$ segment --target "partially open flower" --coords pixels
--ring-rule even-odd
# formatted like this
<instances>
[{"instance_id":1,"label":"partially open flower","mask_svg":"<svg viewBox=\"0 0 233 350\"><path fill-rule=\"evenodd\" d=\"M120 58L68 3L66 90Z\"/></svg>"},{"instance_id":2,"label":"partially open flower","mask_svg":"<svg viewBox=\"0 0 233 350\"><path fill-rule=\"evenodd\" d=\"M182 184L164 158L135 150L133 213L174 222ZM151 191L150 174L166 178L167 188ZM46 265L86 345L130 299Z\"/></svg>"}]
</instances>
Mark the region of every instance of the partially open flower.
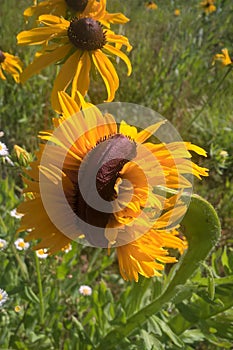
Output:
<instances>
[{"instance_id":1,"label":"partially open flower","mask_svg":"<svg viewBox=\"0 0 233 350\"><path fill-rule=\"evenodd\" d=\"M119 261L120 271L124 279L138 280L138 274L148 277L159 275L159 270L163 269L164 263L177 261L174 257L169 256L168 248L178 249L181 254L186 246L186 242L179 237L178 226L179 221L187 209L182 199L183 190L192 186L185 174L193 174L198 177L207 176L207 170L198 166L192 162L189 150L205 156L205 151L189 142L172 142L167 144L146 142L149 137L164 124L164 120L140 131L124 122L117 124L111 114L102 114L95 106L90 107L79 94L80 104L76 102L64 92L59 92L59 98L62 114L59 119L54 119L54 130L42 132L39 137L48 143L41 145L35 162L31 163L31 170L27 171L25 195L25 202L20 205L18 210L24 214L21 223L20 231L31 230L25 240L29 241L33 239L41 240L34 249L48 248L47 254L51 254L63 248L73 240L80 240L96 247L116 247ZM176 191L167 196L166 188ZM158 192L162 184L166 191ZM81 102L82 112L78 111Z\"/></svg>"},{"instance_id":2,"label":"partially open flower","mask_svg":"<svg viewBox=\"0 0 233 350\"><path fill-rule=\"evenodd\" d=\"M25 165L23 166L27 165L31 158L30 154L24 149L21 147L17 145L14 145L14 150L19 162L21 163L19 164Z\"/></svg>"},{"instance_id":3,"label":"partially open flower","mask_svg":"<svg viewBox=\"0 0 233 350\"><path fill-rule=\"evenodd\" d=\"M233 62L229 55L228 50L229 49L225 48L221 50L222 52L221 54L217 54L214 56L213 63L212 62L213 66L217 60L218 61L221 62L223 66L227 66L233 64Z\"/></svg>"},{"instance_id":4,"label":"partially open flower","mask_svg":"<svg viewBox=\"0 0 233 350\"><path fill-rule=\"evenodd\" d=\"M9 74L13 77L16 83L19 83L19 76L22 71L23 64L19 58L8 53L0 50L0 79L5 80L6 80L6 78L3 72L4 71Z\"/></svg>"}]
</instances>

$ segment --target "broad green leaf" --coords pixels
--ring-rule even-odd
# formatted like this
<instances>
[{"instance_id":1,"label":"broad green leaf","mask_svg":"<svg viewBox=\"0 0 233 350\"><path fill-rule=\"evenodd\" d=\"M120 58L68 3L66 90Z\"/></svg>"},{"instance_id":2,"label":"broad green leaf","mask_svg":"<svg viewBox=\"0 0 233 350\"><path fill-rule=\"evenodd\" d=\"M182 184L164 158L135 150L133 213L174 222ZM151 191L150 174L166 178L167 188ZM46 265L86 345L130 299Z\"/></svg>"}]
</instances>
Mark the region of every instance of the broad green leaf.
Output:
<instances>
[{"instance_id":1,"label":"broad green leaf","mask_svg":"<svg viewBox=\"0 0 233 350\"><path fill-rule=\"evenodd\" d=\"M187 238L189 246L187 251L176 266L171 275L166 288L160 296L148 305L129 317L125 326L119 326L112 329L102 340L97 349L99 350L105 348L112 349L122 338L127 336L135 329L147 321L150 316L158 312L167 302L172 300L176 296L177 287L184 284L187 280L192 275L199 265L208 255L218 240L220 233L220 224L216 213L211 205L207 201L196 195L193 195L191 199L190 205L181 223L182 230Z\"/></svg>"}]
</instances>

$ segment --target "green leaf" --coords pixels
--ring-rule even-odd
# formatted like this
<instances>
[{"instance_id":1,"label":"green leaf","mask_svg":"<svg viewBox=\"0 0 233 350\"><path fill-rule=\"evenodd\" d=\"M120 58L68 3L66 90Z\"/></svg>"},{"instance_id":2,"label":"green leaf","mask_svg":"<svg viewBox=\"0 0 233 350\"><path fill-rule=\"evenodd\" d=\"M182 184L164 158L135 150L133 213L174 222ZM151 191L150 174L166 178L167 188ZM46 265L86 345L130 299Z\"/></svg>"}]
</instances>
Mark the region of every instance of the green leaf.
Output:
<instances>
[{"instance_id":1,"label":"green leaf","mask_svg":"<svg viewBox=\"0 0 233 350\"><path fill-rule=\"evenodd\" d=\"M162 294L148 305L129 317L126 325L113 328L102 340L97 349L99 350L105 348L112 349L122 338L127 336L135 329L142 326L143 323L147 321L149 317L158 312L163 306L165 304L174 298L180 285L184 284L187 280L195 271L199 265L208 255L218 240L220 233L220 222L214 209L206 200L194 194L191 199L190 205L181 223L182 229L188 241L189 247L186 253L180 260L173 271L167 284Z\"/></svg>"},{"instance_id":2,"label":"green leaf","mask_svg":"<svg viewBox=\"0 0 233 350\"><path fill-rule=\"evenodd\" d=\"M175 345L179 348L183 348L183 343L179 338L171 329L166 322L165 322L158 317L155 317L154 315L154 317L159 325L163 333L165 333L170 339L174 345Z\"/></svg>"},{"instance_id":3,"label":"green leaf","mask_svg":"<svg viewBox=\"0 0 233 350\"><path fill-rule=\"evenodd\" d=\"M164 348L162 343L152 334L147 332L143 329L142 329L140 333L141 337L143 340L145 345L145 349L150 350L163 350Z\"/></svg>"}]
</instances>

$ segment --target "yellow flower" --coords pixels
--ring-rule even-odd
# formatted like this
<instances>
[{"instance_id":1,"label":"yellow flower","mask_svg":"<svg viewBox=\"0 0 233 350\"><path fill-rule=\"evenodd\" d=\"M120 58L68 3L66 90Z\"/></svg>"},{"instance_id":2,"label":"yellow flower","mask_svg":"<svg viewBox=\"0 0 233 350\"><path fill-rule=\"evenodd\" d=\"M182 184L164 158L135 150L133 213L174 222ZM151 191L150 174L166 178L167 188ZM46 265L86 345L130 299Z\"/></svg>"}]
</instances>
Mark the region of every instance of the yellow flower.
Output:
<instances>
[{"instance_id":1,"label":"yellow flower","mask_svg":"<svg viewBox=\"0 0 233 350\"><path fill-rule=\"evenodd\" d=\"M209 14L216 11L216 6L214 4L214 0L205 0L201 2L200 5L202 7L206 14Z\"/></svg>"},{"instance_id":2,"label":"yellow flower","mask_svg":"<svg viewBox=\"0 0 233 350\"><path fill-rule=\"evenodd\" d=\"M221 62L223 66L225 66L229 65L233 63L229 55L228 50L229 49L225 48L221 50L222 52L222 54L217 54L214 56L213 63L211 64L215 64L215 61L219 61Z\"/></svg>"},{"instance_id":3,"label":"yellow flower","mask_svg":"<svg viewBox=\"0 0 233 350\"><path fill-rule=\"evenodd\" d=\"M180 16L180 10L179 9L175 9L174 12L175 17L176 16Z\"/></svg>"},{"instance_id":4,"label":"yellow flower","mask_svg":"<svg viewBox=\"0 0 233 350\"><path fill-rule=\"evenodd\" d=\"M78 89L83 96L88 92L90 81L90 71L93 65L100 74L106 86L108 96L106 101L112 101L119 86L119 79L116 71L112 63L105 53L119 57L126 63L128 70L128 75L130 75L132 70L130 61L126 55L121 50L121 46L125 45L130 52L131 48L127 38L116 34L108 29L103 30L99 22L92 18L83 18L79 19L76 17L70 22L62 18L51 15L44 15L39 17L39 21L43 26L27 31L24 31L18 34L18 44L23 45L34 45L43 44L42 51L37 53L34 60L23 72L21 78L22 84L33 75L38 73L42 69L51 64L57 62L61 63L61 68L55 80L51 97L54 110L59 111L58 91L65 90L71 85L72 98ZM111 45L114 42L116 46Z\"/></svg>"},{"instance_id":5,"label":"yellow flower","mask_svg":"<svg viewBox=\"0 0 233 350\"><path fill-rule=\"evenodd\" d=\"M26 150L19 146L15 144L14 146L14 150L16 155L18 159L22 164L22 165L26 166L29 161L31 160L31 156L30 155Z\"/></svg>"},{"instance_id":6,"label":"yellow flower","mask_svg":"<svg viewBox=\"0 0 233 350\"><path fill-rule=\"evenodd\" d=\"M146 8L149 10L154 10L158 8L157 4L152 1L149 1L149 2L145 4Z\"/></svg>"},{"instance_id":7,"label":"yellow flower","mask_svg":"<svg viewBox=\"0 0 233 350\"><path fill-rule=\"evenodd\" d=\"M24 11L24 15L27 19L33 15L36 19L41 15L50 14L63 17L67 19L66 15L68 10L71 12L72 17L76 15L80 18L90 17L94 18L104 25L109 28L111 24L122 24L126 23L130 20L121 13L110 13L106 11L106 0L102 0L98 1L94 0L46 0L28 8Z\"/></svg>"},{"instance_id":8,"label":"yellow flower","mask_svg":"<svg viewBox=\"0 0 233 350\"><path fill-rule=\"evenodd\" d=\"M8 53L0 50L0 79L5 80L6 80L6 78L3 72L4 70L7 74L8 72L14 79L16 83L19 83L19 76L22 71L23 64L19 58Z\"/></svg>"},{"instance_id":9,"label":"yellow flower","mask_svg":"<svg viewBox=\"0 0 233 350\"><path fill-rule=\"evenodd\" d=\"M64 92L59 92L59 99L62 112L62 117L53 119L54 129L40 133L40 138L48 143L40 145L36 161L31 164L31 169L27 171L24 181L27 186L25 190L25 200L17 210L23 214L19 231L31 230L25 240L41 240L33 249L48 249L48 254L52 254L65 247L73 240L80 240L94 246L110 248L112 246L116 247L121 275L126 280L138 280L138 274L148 277L159 275L159 271L164 269L164 263L177 261L174 257L169 256L168 248L178 249L182 253L186 246L186 242L178 237L178 222L187 209L182 199L182 192L192 186L186 175L193 174L198 177L207 176L207 169L199 167L190 160L191 156L189 150L205 156L205 151L189 142L172 142L167 144L146 142L149 137L164 124L163 120L139 132L135 127L123 122L118 125L112 115L101 113L97 108L85 102L81 94L77 96L76 101ZM160 190L161 185L176 192L170 196ZM79 105L83 107L79 113Z\"/></svg>"}]
</instances>

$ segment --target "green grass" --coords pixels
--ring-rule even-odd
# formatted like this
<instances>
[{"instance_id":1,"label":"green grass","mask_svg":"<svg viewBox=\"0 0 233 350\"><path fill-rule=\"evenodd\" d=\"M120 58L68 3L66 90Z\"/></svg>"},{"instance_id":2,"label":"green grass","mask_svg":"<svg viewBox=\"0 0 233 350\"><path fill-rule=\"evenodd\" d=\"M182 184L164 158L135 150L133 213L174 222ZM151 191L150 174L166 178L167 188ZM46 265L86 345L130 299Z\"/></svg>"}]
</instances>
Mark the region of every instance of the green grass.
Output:
<instances>
[{"instance_id":1,"label":"green grass","mask_svg":"<svg viewBox=\"0 0 233 350\"><path fill-rule=\"evenodd\" d=\"M232 235L233 157L232 127L233 123L232 70L226 75L229 68L218 64L212 66L212 57L226 46L233 57L232 39L233 5L231 0L216 0L217 11L208 16L204 16L197 0L157 1L158 11L147 11L142 1L132 0L125 2L108 0L108 11L123 12L132 20L120 28L120 32L128 37L134 48L129 55L134 70L130 77L126 77L126 68L122 62L116 62L120 80L120 87L116 95L116 101L129 102L146 106L158 112L168 119L179 132L182 138L203 147L208 153L207 159L195 159L199 164L210 169L210 176L194 183L194 191L210 201L218 213L222 227L222 236L214 252L189 280L187 284L178 288L176 297L159 312L142 325L138 325L131 335L122 339L114 349L141 350L179 349L192 350L231 349L233 340L233 318L232 301L233 265ZM168 273L159 279L155 278L148 280L141 278L138 284L124 282L120 276L114 250L109 257L104 250L83 247L75 242L69 254L62 253L38 262L32 250L21 252L13 248L19 221L10 216L10 212L22 199L22 186L20 166L13 167L0 162L0 238L8 241L8 248L0 252L0 287L9 293L9 299L0 310L0 349L94 350L111 328L126 325L126 320L135 312L149 304L163 289ZM50 106L50 94L56 67L51 67L32 78L23 86L15 84L12 78L0 82L0 130L5 131L2 139L12 153L14 143L24 147L30 152L34 152L38 146L37 132L49 128L54 114ZM31 61L34 48L16 47L16 34L26 28L22 14L23 9L30 5L28 1L4 0L1 6L0 26L2 35L0 49L20 56L26 65ZM93 103L98 104L107 96L101 80L94 81L89 96ZM77 290L84 283L93 287L93 295L84 298ZM181 9L181 16L175 17L173 13L175 8ZM17 314L13 308L18 304L22 310ZM220 155L223 150L228 152L227 158ZM117 32L120 26L115 26Z\"/></svg>"}]
</instances>

